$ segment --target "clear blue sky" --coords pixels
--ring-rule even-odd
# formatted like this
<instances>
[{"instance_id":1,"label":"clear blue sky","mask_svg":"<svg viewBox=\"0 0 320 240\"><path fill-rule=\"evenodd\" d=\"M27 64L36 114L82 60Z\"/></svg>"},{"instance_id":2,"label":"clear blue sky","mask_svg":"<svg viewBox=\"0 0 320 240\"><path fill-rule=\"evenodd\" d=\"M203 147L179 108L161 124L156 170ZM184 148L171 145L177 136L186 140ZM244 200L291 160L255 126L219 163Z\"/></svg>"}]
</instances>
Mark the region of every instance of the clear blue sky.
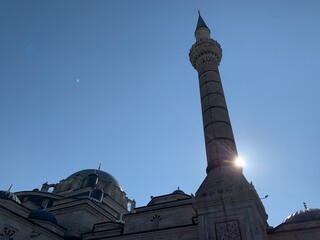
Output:
<instances>
[{"instance_id":1,"label":"clear blue sky","mask_svg":"<svg viewBox=\"0 0 320 240\"><path fill-rule=\"evenodd\" d=\"M66 1L32 0L28 1L0 0L0 156L1 164L0 189L6 189L13 183L13 191L30 190L41 186L43 182L55 183L81 169L96 168L102 162L102 168L116 177L129 197L136 199L138 206L147 204L151 195L155 196L169 193L179 187L187 193L194 193L204 178L206 163L197 74L189 62L188 53L195 40L194 35L198 8L211 30L212 36L222 45L223 55L220 70L239 153L247 160L244 173L248 181L252 181L261 197L268 194L269 198L263 201L269 216L270 225L276 226L288 215L302 208L304 200L311 209L319 206L320 159L319 155L320 117L319 109L320 1L301 1L255 1L198 1L118 1Z\"/></svg>"}]
</instances>

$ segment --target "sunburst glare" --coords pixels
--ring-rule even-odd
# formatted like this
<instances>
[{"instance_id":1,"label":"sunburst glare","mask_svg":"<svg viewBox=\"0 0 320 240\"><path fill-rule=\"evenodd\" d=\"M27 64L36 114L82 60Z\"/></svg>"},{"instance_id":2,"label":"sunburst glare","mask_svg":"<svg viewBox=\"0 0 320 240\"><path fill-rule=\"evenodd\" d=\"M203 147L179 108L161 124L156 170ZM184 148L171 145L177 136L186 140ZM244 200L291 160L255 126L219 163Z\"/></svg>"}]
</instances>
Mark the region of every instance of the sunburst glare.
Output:
<instances>
[{"instance_id":1,"label":"sunburst glare","mask_svg":"<svg viewBox=\"0 0 320 240\"><path fill-rule=\"evenodd\" d=\"M239 156L236 158L235 157L234 164L238 167L242 167L242 169L245 165L245 159Z\"/></svg>"}]
</instances>

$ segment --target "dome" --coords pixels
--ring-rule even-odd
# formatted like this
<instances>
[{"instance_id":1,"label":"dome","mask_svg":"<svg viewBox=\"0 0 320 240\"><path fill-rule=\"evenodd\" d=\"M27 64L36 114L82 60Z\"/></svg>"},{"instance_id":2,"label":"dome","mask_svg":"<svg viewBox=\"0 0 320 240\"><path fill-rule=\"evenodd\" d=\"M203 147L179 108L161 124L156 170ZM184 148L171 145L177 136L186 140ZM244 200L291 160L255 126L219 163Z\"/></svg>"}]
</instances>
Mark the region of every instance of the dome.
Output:
<instances>
[{"instance_id":1,"label":"dome","mask_svg":"<svg viewBox=\"0 0 320 240\"><path fill-rule=\"evenodd\" d=\"M75 177L78 175L80 175L85 178L92 174L96 174L98 176L99 180L99 182L110 183L114 184L114 185L119 187L121 190L121 187L118 181L110 174L104 171L95 169L86 169L84 170L79 171L75 173L74 173L67 178L67 180Z\"/></svg>"},{"instance_id":2,"label":"dome","mask_svg":"<svg viewBox=\"0 0 320 240\"><path fill-rule=\"evenodd\" d=\"M296 212L287 217L283 222L284 223L295 223L311 221L320 220L320 209L305 209Z\"/></svg>"},{"instance_id":3,"label":"dome","mask_svg":"<svg viewBox=\"0 0 320 240\"><path fill-rule=\"evenodd\" d=\"M86 169L74 173L65 179L61 180L54 188L53 193L62 196L74 197L78 199L82 198L96 199L101 203L105 197L107 197L115 201L126 209L127 209L128 200L127 199L126 194L121 187L118 181L110 174L104 171L95 169ZM100 190L94 190L98 188Z\"/></svg>"},{"instance_id":4,"label":"dome","mask_svg":"<svg viewBox=\"0 0 320 240\"><path fill-rule=\"evenodd\" d=\"M13 193L9 191L2 191L4 190L0 191L0 198L5 199L10 199L18 203L21 203L19 198Z\"/></svg>"},{"instance_id":5,"label":"dome","mask_svg":"<svg viewBox=\"0 0 320 240\"><path fill-rule=\"evenodd\" d=\"M172 192L172 194L185 194L178 186L178 189Z\"/></svg>"},{"instance_id":6,"label":"dome","mask_svg":"<svg viewBox=\"0 0 320 240\"><path fill-rule=\"evenodd\" d=\"M34 210L29 214L29 218L32 219L40 220L44 221L48 221L52 223L57 224L57 221L54 215L46 210L44 209L37 209L39 210Z\"/></svg>"}]
</instances>

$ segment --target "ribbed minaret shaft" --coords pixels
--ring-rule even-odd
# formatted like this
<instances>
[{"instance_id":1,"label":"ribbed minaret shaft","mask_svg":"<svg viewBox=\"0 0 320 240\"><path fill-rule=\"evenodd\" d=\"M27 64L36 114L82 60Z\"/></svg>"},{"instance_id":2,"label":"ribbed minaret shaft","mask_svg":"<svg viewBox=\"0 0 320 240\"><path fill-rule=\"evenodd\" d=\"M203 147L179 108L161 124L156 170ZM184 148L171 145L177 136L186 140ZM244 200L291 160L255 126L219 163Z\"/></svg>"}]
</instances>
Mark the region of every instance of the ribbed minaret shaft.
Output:
<instances>
[{"instance_id":1,"label":"ribbed minaret shaft","mask_svg":"<svg viewBox=\"0 0 320 240\"><path fill-rule=\"evenodd\" d=\"M218 67L222 57L222 50L218 42L210 38L210 30L206 25L199 13L198 23L195 33L196 41L190 50L189 56L191 63L198 73L200 89L203 122L207 159L207 174L214 168L233 164L234 159L237 155L237 152L230 120L221 81Z\"/></svg>"}]
</instances>

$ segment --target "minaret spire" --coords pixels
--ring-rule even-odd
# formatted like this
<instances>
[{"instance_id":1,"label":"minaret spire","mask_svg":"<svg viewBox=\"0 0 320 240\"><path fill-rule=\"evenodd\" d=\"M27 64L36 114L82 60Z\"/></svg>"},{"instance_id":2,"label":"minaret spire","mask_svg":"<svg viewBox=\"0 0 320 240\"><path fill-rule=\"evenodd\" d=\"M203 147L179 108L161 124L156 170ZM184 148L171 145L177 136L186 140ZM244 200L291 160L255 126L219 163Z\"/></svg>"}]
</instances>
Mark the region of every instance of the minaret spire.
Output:
<instances>
[{"instance_id":1,"label":"minaret spire","mask_svg":"<svg viewBox=\"0 0 320 240\"><path fill-rule=\"evenodd\" d=\"M218 42L210 38L210 30L205 23L199 12L199 16L195 33L196 42L192 47L189 54L191 63L198 73L200 86L200 90L204 131L206 147L207 160L208 164L207 169L207 173L217 167L228 165L232 165L237 155L237 151L228 112L218 67L222 57L222 50Z\"/></svg>"},{"instance_id":2,"label":"minaret spire","mask_svg":"<svg viewBox=\"0 0 320 240\"><path fill-rule=\"evenodd\" d=\"M204 27L209 29L206 24L205 22L201 16L199 9L198 12L198 20L196 28L196 30L199 28Z\"/></svg>"}]
</instances>

